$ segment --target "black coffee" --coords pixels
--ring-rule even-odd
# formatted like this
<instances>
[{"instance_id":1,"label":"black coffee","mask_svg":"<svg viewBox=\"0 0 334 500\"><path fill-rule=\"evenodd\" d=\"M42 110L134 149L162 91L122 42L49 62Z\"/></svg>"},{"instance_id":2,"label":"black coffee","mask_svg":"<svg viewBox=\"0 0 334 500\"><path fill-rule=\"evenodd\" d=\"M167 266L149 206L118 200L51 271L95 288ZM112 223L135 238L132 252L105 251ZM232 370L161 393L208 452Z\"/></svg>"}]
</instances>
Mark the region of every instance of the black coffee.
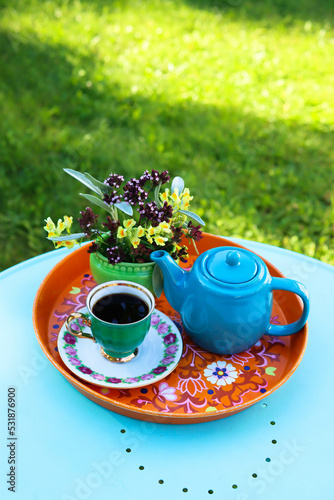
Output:
<instances>
[{"instance_id":1,"label":"black coffee","mask_svg":"<svg viewBox=\"0 0 334 500\"><path fill-rule=\"evenodd\" d=\"M113 294L107 295L97 301L92 310L93 314L98 318L108 323L121 324L125 324L137 322L147 316L149 309L146 303L138 297L134 295L123 293L117 293Z\"/></svg>"}]
</instances>

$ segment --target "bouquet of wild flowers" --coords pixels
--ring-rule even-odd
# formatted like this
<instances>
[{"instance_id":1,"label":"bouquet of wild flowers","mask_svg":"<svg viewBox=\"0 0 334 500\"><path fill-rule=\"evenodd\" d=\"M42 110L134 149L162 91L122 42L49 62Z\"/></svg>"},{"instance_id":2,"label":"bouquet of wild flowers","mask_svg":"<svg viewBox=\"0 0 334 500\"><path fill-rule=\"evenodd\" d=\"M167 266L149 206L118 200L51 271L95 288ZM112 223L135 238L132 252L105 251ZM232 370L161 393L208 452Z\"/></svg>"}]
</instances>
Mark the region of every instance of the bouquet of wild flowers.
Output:
<instances>
[{"instance_id":1,"label":"bouquet of wild flowers","mask_svg":"<svg viewBox=\"0 0 334 500\"><path fill-rule=\"evenodd\" d=\"M74 218L66 216L56 224L48 217L44 228L48 233L48 239L54 242L56 248L63 246L71 248L85 238L93 241L88 249L89 253L99 252L107 258L109 262L114 265L123 262L134 262L141 263L150 262L150 253L158 249L164 249L176 260L186 261L187 255L187 247L181 242L186 238L190 241L196 242L202 238L200 226L205 224L199 216L188 210L192 198L181 177L174 178L170 189L166 188L162 191L161 187L170 181L170 177L167 171L160 173L154 169L150 174L147 170L137 179L133 178L125 184L122 175L112 174L101 183L89 174L79 172L65 168L66 172L81 182L93 191L95 195L79 193L91 203L103 209L107 212L106 218L99 227L99 216L89 207L80 212L79 222L82 232L71 234L71 228Z\"/></svg>"}]
</instances>

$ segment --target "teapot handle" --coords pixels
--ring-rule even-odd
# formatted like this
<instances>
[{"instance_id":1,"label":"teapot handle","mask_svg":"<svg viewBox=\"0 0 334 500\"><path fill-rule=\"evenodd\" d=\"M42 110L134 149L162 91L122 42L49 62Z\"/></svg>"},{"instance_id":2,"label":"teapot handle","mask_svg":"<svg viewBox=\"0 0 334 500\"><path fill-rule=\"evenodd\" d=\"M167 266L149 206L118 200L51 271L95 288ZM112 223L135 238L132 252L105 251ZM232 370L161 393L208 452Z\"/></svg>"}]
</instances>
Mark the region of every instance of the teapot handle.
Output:
<instances>
[{"instance_id":1,"label":"teapot handle","mask_svg":"<svg viewBox=\"0 0 334 500\"><path fill-rule=\"evenodd\" d=\"M292 323L285 325L277 325L269 324L269 325L265 334L275 336L285 336L294 334L298 332L305 324L307 320L309 313L309 294L305 286L297 281L285 278L279 278L273 277L270 286L272 290L283 290L291 292L296 294L302 299L303 303L303 312L300 318L296 321Z\"/></svg>"}]
</instances>

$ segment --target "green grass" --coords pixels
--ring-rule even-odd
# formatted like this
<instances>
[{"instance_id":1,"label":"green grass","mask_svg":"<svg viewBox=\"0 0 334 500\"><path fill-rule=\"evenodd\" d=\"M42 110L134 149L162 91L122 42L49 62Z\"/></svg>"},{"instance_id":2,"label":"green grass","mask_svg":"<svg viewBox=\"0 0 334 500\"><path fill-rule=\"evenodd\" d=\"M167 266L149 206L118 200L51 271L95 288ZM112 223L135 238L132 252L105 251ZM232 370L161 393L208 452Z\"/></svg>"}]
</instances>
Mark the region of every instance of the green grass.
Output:
<instances>
[{"instance_id":1,"label":"green grass","mask_svg":"<svg viewBox=\"0 0 334 500\"><path fill-rule=\"evenodd\" d=\"M52 248L42 228L44 218L76 214L87 205L79 195L80 185L62 171L64 167L82 170L102 179L113 170L126 176L140 175L144 169L170 170L172 176L181 174L194 197L192 207L207 223L206 230L215 234L243 237L288 248L334 264L334 169L333 124L334 10L332 0L246 0L235 8L227 2L204 0L104 0L16 0L12 2L0 0L0 242L2 269Z\"/></svg>"}]
</instances>

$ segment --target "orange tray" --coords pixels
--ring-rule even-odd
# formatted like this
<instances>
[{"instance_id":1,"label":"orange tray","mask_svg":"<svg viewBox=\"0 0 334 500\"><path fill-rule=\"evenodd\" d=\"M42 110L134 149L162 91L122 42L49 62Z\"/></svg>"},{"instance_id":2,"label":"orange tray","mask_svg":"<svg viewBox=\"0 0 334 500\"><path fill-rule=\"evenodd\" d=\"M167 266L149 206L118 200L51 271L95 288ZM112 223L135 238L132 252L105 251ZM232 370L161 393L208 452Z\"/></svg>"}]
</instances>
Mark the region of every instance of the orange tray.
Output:
<instances>
[{"instance_id":1,"label":"orange tray","mask_svg":"<svg viewBox=\"0 0 334 500\"><path fill-rule=\"evenodd\" d=\"M220 419L241 411L260 401L284 384L297 368L305 351L307 340L307 324L296 335L285 337L263 337L253 348L240 354L229 356L216 355L205 351L196 346L185 333L179 314L171 308L164 295L156 301L156 308L168 315L175 323L182 334L184 345L183 354L180 362L173 372L161 381L145 387L129 389L110 389L85 382L72 373L64 364L57 350L57 342L58 334L67 316L85 306L86 296L95 284L90 272L87 248L83 246L66 257L53 268L41 284L35 298L33 309L33 322L36 335L43 352L64 377L80 392L94 402L115 412L141 420L163 423L188 424ZM284 291L275 291L271 323L284 324L294 321L301 315L302 305L299 297ZM239 375L224 386L213 385L209 371L214 371L217 361L223 361ZM244 247L223 238L204 233L204 238L197 244L200 254L213 247L224 246ZM272 265L263 258L272 276L285 277ZM196 257L190 250L189 262L184 266L190 268Z\"/></svg>"}]
</instances>

